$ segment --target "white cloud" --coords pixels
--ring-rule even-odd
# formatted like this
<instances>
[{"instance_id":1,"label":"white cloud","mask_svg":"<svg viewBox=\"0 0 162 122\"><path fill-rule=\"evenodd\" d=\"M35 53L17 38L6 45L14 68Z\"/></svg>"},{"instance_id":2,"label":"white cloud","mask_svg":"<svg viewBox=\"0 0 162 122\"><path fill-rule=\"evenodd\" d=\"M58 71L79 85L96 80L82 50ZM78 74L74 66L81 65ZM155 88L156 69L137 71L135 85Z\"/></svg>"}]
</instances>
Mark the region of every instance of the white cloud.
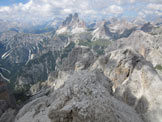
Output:
<instances>
[{"instance_id":1,"label":"white cloud","mask_svg":"<svg viewBox=\"0 0 162 122\"><path fill-rule=\"evenodd\" d=\"M68 14L72 13L72 9L68 8L64 9L63 11Z\"/></svg>"},{"instance_id":2,"label":"white cloud","mask_svg":"<svg viewBox=\"0 0 162 122\"><path fill-rule=\"evenodd\" d=\"M155 13L154 14L160 15L160 12L158 12L162 7L162 0L113 0L31 0L27 3L22 5L22 3L9 6L0 7L0 18L3 19L14 20L25 21L23 20L29 21L31 20L36 22L41 21L48 20L52 18L62 17L66 17L69 13L79 12L82 17L93 18L98 16L99 17L103 17L106 15L115 15L113 16L119 15L125 12L129 12L129 8L135 8L134 11L138 10L138 11L142 10L141 13L146 14L151 14L147 11L151 11ZM147 8L145 9L141 8L135 4L133 3L144 3L144 1L146 5L148 4ZM125 7L127 4L127 8Z\"/></svg>"},{"instance_id":3,"label":"white cloud","mask_svg":"<svg viewBox=\"0 0 162 122\"><path fill-rule=\"evenodd\" d=\"M119 6L115 5L111 5L109 8L109 12L115 14L119 14L123 13L123 8Z\"/></svg>"},{"instance_id":4,"label":"white cloud","mask_svg":"<svg viewBox=\"0 0 162 122\"><path fill-rule=\"evenodd\" d=\"M156 10L161 10L162 12L162 4L157 4L151 3L147 5L148 10L149 9Z\"/></svg>"},{"instance_id":5,"label":"white cloud","mask_svg":"<svg viewBox=\"0 0 162 122\"><path fill-rule=\"evenodd\" d=\"M1 7L0 10L0 12L10 12L11 11L10 7Z\"/></svg>"},{"instance_id":6,"label":"white cloud","mask_svg":"<svg viewBox=\"0 0 162 122\"><path fill-rule=\"evenodd\" d=\"M162 3L159 3L162 1L155 0L154 3L148 3L146 6L146 8L142 9L139 13L140 16L147 17L151 17L149 18L153 17L155 20L156 18L157 17L162 16Z\"/></svg>"},{"instance_id":7,"label":"white cloud","mask_svg":"<svg viewBox=\"0 0 162 122\"><path fill-rule=\"evenodd\" d=\"M104 0L30 0L28 3L24 4L17 4L10 6L0 7L0 18L4 19L8 19L12 20L16 19L17 20L26 20L26 21L30 19L37 21L38 20L47 20L56 17L63 17L67 16L67 14L76 12L81 13L82 16L93 16L96 14L101 14L102 16L101 10L109 6L108 2L109 0L105 3ZM25 19L23 18L24 16L25 18Z\"/></svg>"}]
</instances>

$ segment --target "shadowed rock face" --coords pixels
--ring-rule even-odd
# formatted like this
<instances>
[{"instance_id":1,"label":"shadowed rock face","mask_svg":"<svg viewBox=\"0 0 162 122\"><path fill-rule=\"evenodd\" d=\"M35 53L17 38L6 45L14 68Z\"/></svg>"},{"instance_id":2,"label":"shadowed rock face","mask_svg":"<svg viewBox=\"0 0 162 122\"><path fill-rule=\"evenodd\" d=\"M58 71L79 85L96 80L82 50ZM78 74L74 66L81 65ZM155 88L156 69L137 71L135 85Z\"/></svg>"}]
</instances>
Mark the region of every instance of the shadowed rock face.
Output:
<instances>
[{"instance_id":1,"label":"shadowed rock face","mask_svg":"<svg viewBox=\"0 0 162 122\"><path fill-rule=\"evenodd\" d=\"M77 13L73 14L75 15L70 14L62 24L62 26L68 26L71 22L73 18L75 21L79 20L79 17Z\"/></svg>"},{"instance_id":2,"label":"shadowed rock face","mask_svg":"<svg viewBox=\"0 0 162 122\"><path fill-rule=\"evenodd\" d=\"M15 100L13 96L8 89L7 82L6 84L3 80L2 82L2 78L0 81L0 100L5 101L6 101L7 104L11 107L16 107L15 104L16 104Z\"/></svg>"},{"instance_id":3,"label":"shadowed rock face","mask_svg":"<svg viewBox=\"0 0 162 122\"><path fill-rule=\"evenodd\" d=\"M147 23L145 24L141 27L141 29L142 31L147 32L151 32L153 28L153 25L151 23Z\"/></svg>"},{"instance_id":4,"label":"shadowed rock face","mask_svg":"<svg viewBox=\"0 0 162 122\"><path fill-rule=\"evenodd\" d=\"M96 57L94 53L88 48L85 48L77 47L73 49L70 53L67 58L64 59L62 64L61 69L63 71L71 71L84 70L90 67L93 62L95 61Z\"/></svg>"},{"instance_id":5,"label":"shadowed rock face","mask_svg":"<svg viewBox=\"0 0 162 122\"><path fill-rule=\"evenodd\" d=\"M8 87L6 83L1 80L3 79L0 79L0 122L13 122L16 112L16 110L14 110L16 107L16 102L12 94L9 92Z\"/></svg>"}]
</instances>

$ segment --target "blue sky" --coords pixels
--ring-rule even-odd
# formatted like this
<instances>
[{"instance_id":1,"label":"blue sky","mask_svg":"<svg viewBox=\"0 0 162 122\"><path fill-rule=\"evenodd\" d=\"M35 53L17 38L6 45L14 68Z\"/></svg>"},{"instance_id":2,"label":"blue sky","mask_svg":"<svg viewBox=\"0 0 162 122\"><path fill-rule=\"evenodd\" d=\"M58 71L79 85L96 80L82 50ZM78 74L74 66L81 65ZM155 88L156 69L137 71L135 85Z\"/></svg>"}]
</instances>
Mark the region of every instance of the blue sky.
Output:
<instances>
[{"instance_id":1,"label":"blue sky","mask_svg":"<svg viewBox=\"0 0 162 122\"><path fill-rule=\"evenodd\" d=\"M80 16L84 19L88 18L89 19L105 19L113 17L121 17L134 18L138 17L143 18L150 18L153 16L154 18L162 16L162 0L0 0L0 19L7 20L23 22L26 21L34 23L37 23L41 21L46 21L51 19L60 18L64 18L69 15L68 14L76 12L80 14Z\"/></svg>"},{"instance_id":2,"label":"blue sky","mask_svg":"<svg viewBox=\"0 0 162 122\"><path fill-rule=\"evenodd\" d=\"M28 0L0 0L0 6L8 6L18 3L26 3L30 1Z\"/></svg>"}]
</instances>

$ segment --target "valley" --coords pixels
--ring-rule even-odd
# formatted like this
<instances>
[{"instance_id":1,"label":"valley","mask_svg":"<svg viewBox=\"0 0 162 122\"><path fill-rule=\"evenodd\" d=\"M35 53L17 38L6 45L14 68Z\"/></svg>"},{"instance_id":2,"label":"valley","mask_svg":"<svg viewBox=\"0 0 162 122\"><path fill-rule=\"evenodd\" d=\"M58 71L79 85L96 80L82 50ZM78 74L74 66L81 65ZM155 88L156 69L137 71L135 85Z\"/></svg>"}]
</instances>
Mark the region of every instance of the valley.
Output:
<instances>
[{"instance_id":1,"label":"valley","mask_svg":"<svg viewBox=\"0 0 162 122\"><path fill-rule=\"evenodd\" d=\"M68 16L58 28L53 28L48 25L49 30L45 29L46 31L41 30L41 33L27 32L20 28L7 25L6 29L0 31L0 117L0 122L162 122L162 50L162 24L144 21L138 23L137 20L131 21L114 19L104 20L89 25L75 13Z\"/></svg>"}]
</instances>

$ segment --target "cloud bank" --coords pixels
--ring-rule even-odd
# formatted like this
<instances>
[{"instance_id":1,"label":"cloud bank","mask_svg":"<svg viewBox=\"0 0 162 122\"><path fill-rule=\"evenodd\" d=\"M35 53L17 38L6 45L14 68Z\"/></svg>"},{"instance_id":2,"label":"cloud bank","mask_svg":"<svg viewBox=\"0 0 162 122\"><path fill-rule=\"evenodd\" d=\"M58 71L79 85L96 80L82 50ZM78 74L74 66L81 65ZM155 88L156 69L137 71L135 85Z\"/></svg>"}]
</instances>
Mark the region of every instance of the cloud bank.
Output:
<instances>
[{"instance_id":1,"label":"cloud bank","mask_svg":"<svg viewBox=\"0 0 162 122\"><path fill-rule=\"evenodd\" d=\"M138 0L30 0L28 3L24 4L20 3L9 6L4 6L0 7L0 19L8 20L27 21L31 21L37 23L39 22L56 18L60 18L65 17L69 14L71 13L78 12L82 17L86 18L90 18L94 19L99 18L104 18L116 16L124 16L129 17L130 15L135 17L138 16L144 17L151 16L156 14L158 16L162 16L162 0L142 0L144 1Z\"/></svg>"}]
</instances>

